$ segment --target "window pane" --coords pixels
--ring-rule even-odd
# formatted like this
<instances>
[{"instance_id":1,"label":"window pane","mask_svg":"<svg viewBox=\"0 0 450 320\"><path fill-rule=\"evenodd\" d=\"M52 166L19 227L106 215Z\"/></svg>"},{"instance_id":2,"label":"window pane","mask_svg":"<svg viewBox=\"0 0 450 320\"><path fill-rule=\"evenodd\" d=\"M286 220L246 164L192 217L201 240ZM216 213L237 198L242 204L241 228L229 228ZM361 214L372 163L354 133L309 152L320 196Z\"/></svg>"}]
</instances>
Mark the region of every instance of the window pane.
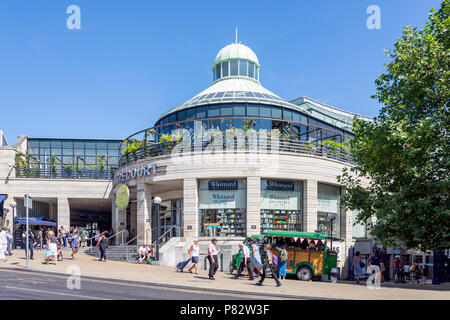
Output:
<instances>
[{"instance_id":1,"label":"window pane","mask_svg":"<svg viewBox=\"0 0 450 320\"><path fill-rule=\"evenodd\" d=\"M272 110L272 118L274 118L281 119L282 117L282 112L281 108L275 107L273 107Z\"/></svg>"},{"instance_id":2,"label":"window pane","mask_svg":"<svg viewBox=\"0 0 450 320\"><path fill-rule=\"evenodd\" d=\"M245 60L240 60L239 63L239 75L244 76L248 76L247 67L247 61Z\"/></svg>"},{"instance_id":3,"label":"window pane","mask_svg":"<svg viewBox=\"0 0 450 320\"><path fill-rule=\"evenodd\" d=\"M287 109L284 109L283 112L283 119L288 120L292 120L292 111Z\"/></svg>"},{"instance_id":4,"label":"window pane","mask_svg":"<svg viewBox=\"0 0 450 320\"><path fill-rule=\"evenodd\" d=\"M234 107L234 115L237 116L245 116L245 104L235 104Z\"/></svg>"},{"instance_id":5,"label":"window pane","mask_svg":"<svg viewBox=\"0 0 450 320\"><path fill-rule=\"evenodd\" d=\"M177 115L178 121L184 121L185 119L185 110L177 112Z\"/></svg>"},{"instance_id":6,"label":"window pane","mask_svg":"<svg viewBox=\"0 0 450 320\"><path fill-rule=\"evenodd\" d=\"M254 78L254 68L255 64L253 62L249 62L248 65L248 76L252 78Z\"/></svg>"},{"instance_id":7,"label":"window pane","mask_svg":"<svg viewBox=\"0 0 450 320\"><path fill-rule=\"evenodd\" d=\"M238 74L238 60L231 60L230 63L230 76L237 76Z\"/></svg>"},{"instance_id":8,"label":"window pane","mask_svg":"<svg viewBox=\"0 0 450 320\"><path fill-rule=\"evenodd\" d=\"M223 77L227 77L228 75L228 60L227 62L223 62L222 65L222 75Z\"/></svg>"},{"instance_id":9,"label":"window pane","mask_svg":"<svg viewBox=\"0 0 450 320\"><path fill-rule=\"evenodd\" d=\"M220 64L218 64L215 69L216 79L219 79L221 76L221 68Z\"/></svg>"},{"instance_id":10,"label":"window pane","mask_svg":"<svg viewBox=\"0 0 450 320\"><path fill-rule=\"evenodd\" d=\"M184 120L189 120L194 119L196 112L196 108L191 108L186 110L186 119Z\"/></svg>"},{"instance_id":11,"label":"window pane","mask_svg":"<svg viewBox=\"0 0 450 320\"><path fill-rule=\"evenodd\" d=\"M247 115L250 116L259 116L259 106L257 105L250 105L250 103L247 107Z\"/></svg>"},{"instance_id":12,"label":"window pane","mask_svg":"<svg viewBox=\"0 0 450 320\"><path fill-rule=\"evenodd\" d=\"M224 116L232 116L233 114L233 109L231 104L227 104L229 105L222 105L221 111L221 115Z\"/></svg>"},{"instance_id":13,"label":"window pane","mask_svg":"<svg viewBox=\"0 0 450 320\"><path fill-rule=\"evenodd\" d=\"M169 118L169 123L177 122L176 121L176 113L172 114L171 114Z\"/></svg>"},{"instance_id":14,"label":"window pane","mask_svg":"<svg viewBox=\"0 0 450 320\"><path fill-rule=\"evenodd\" d=\"M73 148L73 144L72 141L63 141L62 143L62 147L65 148Z\"/></svg>"},{"instance_id":15,"label":"window pane","mask_svg":"<svg viewBox=\"0 0 450 320\"><path fill-rule=\"evenodd\" d=\"M220 116L220 105L215 105L213 106L209 106L208 109L208 117L216 117Z\"/></svg>"},{"instance_id":16,"label":"window pane","mask_svg":"<svg viewBox=\"0 0 450 320\"><path fill-rule=\"evenodd\" d=\"M97 142L96 147L98 149L107 149L107 144L103 142Z\"/></svg>"},{"instance_id":17,"label":"window pane","mask_svg":"<svg viewBox=\"0 0 450 320\"><path fill-rule=\"evenodd\" d=\"M300 114L297 112L293 112L293 116L292 120L298 122L300 122Z\"/></svg>"},{"instance_id":18,"label":"window pane","mask_svg":"<svg viewBox=\"0 0 450 320\"><path fill-rule=\"evenodd\" d=\"M271 115L271 107L262 105L260 108L260 116L263 117L269 117L270 119Z\"/></svg>"},{"instance_id":19,"label":"window pane","mask_svg":"<svg viewBox=\"0 0 450 320\"><path fill-rule=\"evenodd\" d=\"M201 118L205 118L206 116L206 109L207 111L206 107L197 107L197 112L196 110L197 114L196 117L197 119Z\"/></svg>"},{"instance_id":20,"label":"window pane","mask_svg":"<svg viewBox=\"0 0 450 320\"><path fill-rule=\"evenodd\" d=\"M51 147L54 148L61 148L61 141L51 141Z\"/></svg>"}]
</instances>

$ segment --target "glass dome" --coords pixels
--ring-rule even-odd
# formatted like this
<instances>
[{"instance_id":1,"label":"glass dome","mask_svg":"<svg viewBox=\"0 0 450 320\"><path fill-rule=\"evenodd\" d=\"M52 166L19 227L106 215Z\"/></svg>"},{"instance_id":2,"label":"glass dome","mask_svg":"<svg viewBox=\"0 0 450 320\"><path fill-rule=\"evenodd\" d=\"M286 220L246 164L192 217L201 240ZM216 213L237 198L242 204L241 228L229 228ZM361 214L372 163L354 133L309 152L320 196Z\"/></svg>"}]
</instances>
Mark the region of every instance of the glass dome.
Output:
<instances>
[{"instance_id":1,"label":"glass dome","mask_svg":"<svg viewBox=\"0 0 450 320\"><path fill-rule=\"evenodd\" d=\"M213 74L213 81L215 82L222 79L232 77L243 77L255 80L259 82L259 73L260 67L258 59L255 53L248 47L240 43L234 43L229 45L228 45L220 50L216 57L212 68Z\"/></svg>"}]
</instances>

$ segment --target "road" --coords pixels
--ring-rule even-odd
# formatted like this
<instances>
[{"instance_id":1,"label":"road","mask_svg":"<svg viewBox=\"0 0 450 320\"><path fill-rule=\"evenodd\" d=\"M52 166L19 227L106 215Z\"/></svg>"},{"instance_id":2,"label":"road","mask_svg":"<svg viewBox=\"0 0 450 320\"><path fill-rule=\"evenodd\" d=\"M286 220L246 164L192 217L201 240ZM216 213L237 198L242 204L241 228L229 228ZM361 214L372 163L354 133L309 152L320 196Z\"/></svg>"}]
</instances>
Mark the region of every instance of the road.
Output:
<instances>
[{"instance_id":1,"label":"road","mask_svg":"<svg viewBox=\"0 0 450 320\"><path fill-rule=\"evenodd\" d=\"M143 299L148 300L243 300L261 299L261 297L223 293L203 292L191 290L178 289L158 287L136 284L125 284L116 282L81 278L80 283L80 289L69 289L67 285L68 280L68 276L43 274L29 272L8 270L0 270L0 300L7 300L97 300L126 299L139 300ZM74 281L68 281L73 287Z\"/></svg>"}]
</instances>

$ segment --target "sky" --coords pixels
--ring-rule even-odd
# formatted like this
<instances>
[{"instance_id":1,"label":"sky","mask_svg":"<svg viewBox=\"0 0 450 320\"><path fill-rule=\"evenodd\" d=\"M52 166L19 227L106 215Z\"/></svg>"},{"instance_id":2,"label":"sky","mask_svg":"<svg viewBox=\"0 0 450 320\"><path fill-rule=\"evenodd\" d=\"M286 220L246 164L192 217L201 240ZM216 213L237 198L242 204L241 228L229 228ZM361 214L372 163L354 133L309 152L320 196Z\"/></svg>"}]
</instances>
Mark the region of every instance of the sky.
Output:
<instances>
[{"instance_id":1,"label":"sky","mask_svg":"<svg viewBox=\"0 0 450 320\"><path fill-rule=\"evenodd\" d=\"M383 50L393 48L405 25L412 25L422 29L426 22L430 8L440 8L440 0L299 0L295 1L235 0L222 1L210 0L181 1L127 0L30 0L26 1L2 0L0 4L0 130L4 131L9 144L13 144L19 134L36 137L123 139L140 130L151 127L163 112L186 101L212 84L212 63L220 49L235 41L235 28L238 27L238 41L250 47L257 55L261 66L260 81L263 86L288 101L302 96L306 96L338 108L372 117L377 115L381 105L370 96L375 93L375 80L385 69L383 65L388 61ZM78 5L81 13L81 29L68 29L66 21L72 14L65 12L70 5ZM369 5L377 5L380 9L381 28L369 30L366 23L371 14L366 12Z\"/></svg>"}]
</instances>

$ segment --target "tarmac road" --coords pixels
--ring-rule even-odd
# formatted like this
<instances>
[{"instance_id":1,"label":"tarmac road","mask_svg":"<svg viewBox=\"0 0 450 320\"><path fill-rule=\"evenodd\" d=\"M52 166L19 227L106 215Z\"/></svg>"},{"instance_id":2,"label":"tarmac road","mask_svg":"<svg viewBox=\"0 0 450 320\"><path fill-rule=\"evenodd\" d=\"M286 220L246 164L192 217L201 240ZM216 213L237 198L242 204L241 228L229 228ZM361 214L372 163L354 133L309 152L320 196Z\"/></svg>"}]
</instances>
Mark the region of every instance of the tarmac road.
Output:
<instances>
[{"instance_id":1,"label":"tarmac road","mask_svg":"<svg viewBox=\"0 0 450 320\"><path fill-rule=\"evenodd\" d=\"M0 270L0 300L109 300L126 299L139 300L143 299L148 300L244 300L261 299L260 297L228 294L223 293L205 292L191 290L155 287L137 284L126 284L109 281L86 279L81 278L80 283L80 289L69 289L67 285L68 280L68 276L42 274L30 272L7 270ZM68 281L73 285L74 281Z\"/></svg>"}]
</instances>

